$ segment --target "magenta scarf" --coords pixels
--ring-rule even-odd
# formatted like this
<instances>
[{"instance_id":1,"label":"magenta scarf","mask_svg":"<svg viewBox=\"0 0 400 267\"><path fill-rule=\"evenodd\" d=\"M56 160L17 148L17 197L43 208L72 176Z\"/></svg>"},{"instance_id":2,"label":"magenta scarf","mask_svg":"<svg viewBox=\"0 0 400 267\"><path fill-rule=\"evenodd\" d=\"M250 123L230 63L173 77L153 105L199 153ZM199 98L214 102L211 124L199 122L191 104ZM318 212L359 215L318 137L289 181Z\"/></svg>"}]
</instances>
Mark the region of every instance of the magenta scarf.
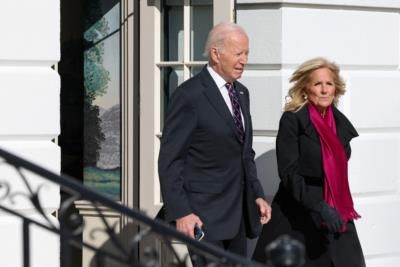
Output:
<instances>
[{"instance_id":1,"label":"magenta scarf","mask_svg":"<svg viewBox=\"0 0 400 267\"><path fill-rule=\"evenodd\" d=\"M346 222L352 220L357 219L361 217L355 210L353 206L353 202L349 187L348 178L348 161L344 146L340 141L336 134L336 125L333 114L332 107L330 106L326 109L324 118L321 116L317 109L313 104L309 103L308 106L311 121L319 135L322 153L322 163L325 176L324 179L324 199L329 205L337 210L343 221L342 231L346 231Z\"/></svg>"}]
</instances>

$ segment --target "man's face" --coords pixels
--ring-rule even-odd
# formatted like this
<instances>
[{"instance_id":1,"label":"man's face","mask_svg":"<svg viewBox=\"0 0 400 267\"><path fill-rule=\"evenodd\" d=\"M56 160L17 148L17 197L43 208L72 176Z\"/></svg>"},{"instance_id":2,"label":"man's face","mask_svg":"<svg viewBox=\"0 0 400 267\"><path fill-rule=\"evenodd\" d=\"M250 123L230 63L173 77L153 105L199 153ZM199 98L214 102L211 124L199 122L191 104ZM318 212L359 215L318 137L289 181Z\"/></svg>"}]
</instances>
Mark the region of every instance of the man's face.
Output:
<instances>
[{"instance_id":1,"label":"man's face","mask_svg":"<svg viewBox=\"0 0 400 267\"><path fill-rule=\"evenodd\" d=\"M248 60L249 46L249 42L248 38L244 33L238 32L232 32L225 40L222 49L213 48L212 54L213 60L215 63L215 71L224 78L226 82L232 82L240 78L243 72Z\"/></svg>"}]
</instances>

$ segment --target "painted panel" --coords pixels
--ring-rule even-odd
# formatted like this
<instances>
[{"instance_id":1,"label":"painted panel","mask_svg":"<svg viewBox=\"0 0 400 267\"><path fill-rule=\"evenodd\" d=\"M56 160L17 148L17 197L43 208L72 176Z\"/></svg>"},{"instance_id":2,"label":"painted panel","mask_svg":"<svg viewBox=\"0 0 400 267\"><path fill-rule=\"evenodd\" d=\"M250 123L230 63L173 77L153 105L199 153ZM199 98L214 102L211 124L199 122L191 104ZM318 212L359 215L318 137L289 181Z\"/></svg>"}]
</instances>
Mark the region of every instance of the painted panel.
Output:
<instances>
[{"instance_id":1,"label":"painted panel","mask_svg":"<svg viewBox=\"0 0 400 267\"><path fill-rule=\"evenodd\" d=\"M282 63L290 64L300 62L312 57L319 56L325 56L343 65L386 66L384 67L397 68L399 59L399 32L398 13L394 12L373 11L346 9L293 7L285 7L283 10L283 19L282 30L283 32L282 43L283 56Z\"/></svg>"},{"instance_id":2,"label":"painted panel","mask_svg":"<svg viewBox=\"0 0 400 267\"><path fill-rule=\"evenodd\" d=\"M41 177L25 170L22 171L21 174L17 172L15 168L7 164L0 164L0 172L2 175L2 181L8 184L11 189L11 193L23 193L27 196L21 194L14 198L15 203L10 203L9 198L3 200L1 204L13 208L11 209L28 210L35 210L32 204L28 199L29 193L28 184L30 189L34 192L38 192L40 202L42 207L46 209L54 210L58 209L60 201L60 193L59 186L45 180ZM0 142L1 148L49 170L55 173L59 173L60 167L60 150L57 145L49 141L26 141L21 140L17 141L4 141ZM4 193L3 190L0 194ZM24 175L24 178L20 175Z\"/></svg>"},{"instance_id":3,"label":"painted panel","mask_svg":"<svg viewBox=\"0 0 400 267\"><path fill-rule=\"evenodd\" d=\"M3 125L7 125L7 127L1 127L0 132L0 136L56 136L60 133L59 100L59 93L60 83L58 74L50 68L20 67L6 67L0 67L0 79L1 83L0 98L0 120Z\"/></svg>"},{"instance_id":4,"label":"painted panel","mask_svg":"<svg viewBox=\"0 0 400 267\"><path fill-rule=\"evenodd\" d=\"M83 176L84 184L103 193L116 200L120 200L121 170L121 121L120 96L121 92L120 79L120 1L93 0L85 2L84 25L84 38L85 42L84 53L84 86L85 90L84 105L84 165Z\"/></svg>"},{"instance_id":5,"label":"painted panel","mask_svg":"<svg viewBox=\"0 0 400 267\"><path fill-rule=\"evenodd\" d=\"M369 1L361 0L236 0L236 4L274 4L279 3L284 4L315 5L319 5L336 6L338 9L344 6L348 6L355 7L353 6L362 7L385 8L393 8L395 9L400 7L400 3L398 1L388 0L367 0Z\"/></svg>"},{"instance_id":6,"label":"painted panel","mask_svg":"<svg viewBox=\"0 0 400 267\"><path fill-rule=\"evenodd\" d=\"M282 89L282 84L280 74L280 72L251 70L246 70L244 75L240 81L249 89L250 95L250 105L254 130L277 130L279 123L279 119L282 113L283 102L282 101L283 97L281 87Z\"/></svg>"},{"instance_id":7,"label":"painted panel","mask_svg":"<svg viewBox=\"0 0 400 267\"><path fill-rule=\"evenodd\" d=\"M33 64L40 64L40 61L49 61L55 63L60 59L60 48L59 44L60 36L60 12L59 1L49 0L32 1L28 0L2 0L0 6L0 30L1 34L0 51L0 61L6 61L13 62L12 64L23 61L37 61ZM25 62L21 65L28 65L28 62Z\"/></svg>"},{"instance_id":8,"label":"painted panel","mask_svg":"<svg viewBox=\"0 0 400 267\"><path fill-rule=\"evenodd\" d=\"M16 217L0 216L0 234L2 238L3 242L0 242L1 260L1 266L23 266L22 247L22 232L21 234L22 225L21 220L17 219ZM8 242L4 242L5 239Z\"/></svg>"},{"instance_id":9,"label":"painted panel","mask_svg":"<svg viewBox=\"0 0 400 267\"><path fill-rule=\"evenodd\" d=\"M366 257L366 265L369 267L383 267L381 266L390 267L398 267L400 262L400 256L388 255L383 255L379 256L371 257Z\"/></svg>"},{"instance_id":10,"label":"painted panel","mask_svg":"<svg viewBox=\"0 0 400 267\"><path fill-rule=\"evenodd\" d=\"M400 168L397 160L400 158L400 139L398 134L384 133L362 133L359 137L355 138L351 143L352 149L352 155L349 164L349 181L353 193L366 195L371 194L372 196L375 194L391 194L398 193L400 180Z\"/></svg>"},{"instance_id":11,"label":"painted panel","mask_svg":"<svg viewBox=\"0 0 400 267\"><path fill-rule=\"evenodd\" d=\"M377 257L391 257L400 255L400 248L398 245L400 241L400 236L394 229L398 228L399 215L396 211L400 210L400 202L398 198L394 196L388 196L384 197L364 198L355 198L354 202L357 210L363 218L356 221L356 224L362 246L367 259ZM382 264L382 266L386 266L386 264Z\"/></svg>"},{"instance_id":12,"label":"painted panel","mask_svg":"<svg viewBox=\"0 0 400 267\"><path fill-rule=\"evenodd\" d=\"M56 234L43 229L33 225L30 227L31 235L31 244L46 244L44 245L31 245L31 267L55 267L55 263L60 261L60 236ZM36 216L31 216L32 220L40 221L40 216L34 215ZM50 215L49 215L55 225L57 226L58 220ZM17 266L16 264L12 266Z\"/></svg>"},{"instance_id":13,"label":"painted panel","mask_svg":"<svg viewBox=\"0 0 400 267\"><path fill-rule=\"evenodd\" d=\"M400 98L400 92L399 88L400 80L400 73L396 71L348 71L346 74L348 91L345 96L349 98L348 102L352 104L347 106L353 122L357 128L365 128L369 129L384 128L400 128L400 106L398 102Z\"/></svg>"},{"instance_id":14,"label":"painted panel","mask_svg":"<svg viewBox=\"0 0 400 267\"><path fill-rule=\"evenodd\" d=\"M6 240L6 242L0 242L1 258L1 265L5 267L18 266L23 266L22 247L22 221L14 217L1 216L0 219L0 233L3 241ZM31 257L30 266L35 267L55 267L59 262L60 253L59 250L59 236L47 231L38 228L37 226L31 225L30 230L31 237L30 244L30 250L31 248L30 257ZM37 216L30 216L33 220L37 220Z\"/></svg>"},{"instance_id":15,"label":"painted panel","mask_svg":"<svg viewBox=\"0 0 400 267\"><path fill-rule=\"evenodd\" d=\"M253 9L239 5L238 4L237 15L237 23L243 27L249 35L250 43L249 63L267 64L278 64L281 62L282 50L282 42L281 44L282 36L282 19L281 10L278 5L266 5L261 8L259 7Z\"/></svg>"}]
</instances>

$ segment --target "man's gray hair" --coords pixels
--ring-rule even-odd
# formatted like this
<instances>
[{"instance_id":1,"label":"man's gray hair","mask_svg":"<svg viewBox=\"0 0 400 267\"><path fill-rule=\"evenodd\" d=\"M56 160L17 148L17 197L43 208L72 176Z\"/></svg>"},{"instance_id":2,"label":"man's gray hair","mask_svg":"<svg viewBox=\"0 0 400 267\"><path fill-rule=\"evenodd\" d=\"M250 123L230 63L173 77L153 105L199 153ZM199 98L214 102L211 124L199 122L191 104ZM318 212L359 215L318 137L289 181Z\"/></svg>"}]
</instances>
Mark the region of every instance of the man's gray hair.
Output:
<instances>
[{"instance_id":1,"label":"man's gray hair","mask_svg":"<svg viewBox=\"0 0 400 267\"><path fill-rule=\"evenodd\" d=\"M204 51L203 56L208 58L208 60L210 56L210 52L211 48L216 47L221 51L223 47L224 40L228 37L230 33L235 32L240 32L246 35L247 37L247 35L244 29L240 26L234 23L228 22L221 22L213 27L210 32L209 32Z\"/></svg>"}]
</instances>

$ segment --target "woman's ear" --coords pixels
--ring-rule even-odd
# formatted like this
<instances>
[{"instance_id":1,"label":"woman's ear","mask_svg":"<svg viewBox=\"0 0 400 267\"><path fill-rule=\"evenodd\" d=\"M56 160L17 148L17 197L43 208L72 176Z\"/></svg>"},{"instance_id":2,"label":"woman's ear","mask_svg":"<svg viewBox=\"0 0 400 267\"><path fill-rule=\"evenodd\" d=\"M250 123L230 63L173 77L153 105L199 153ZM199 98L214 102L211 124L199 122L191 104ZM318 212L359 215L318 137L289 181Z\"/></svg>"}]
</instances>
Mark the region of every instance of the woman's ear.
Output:
<instances>
[{"instance_id":1,"label":"woman's ear","mask_svg":"<svg viewBox=\"0 0 400 267\"><path fill-rule=\"evenodd\" d=\"M303 99L306 100L307 100L308 97L307 92L308 90L305 86L303 89L302 95L303 93Z\"/></svg>"}]
</instances>

